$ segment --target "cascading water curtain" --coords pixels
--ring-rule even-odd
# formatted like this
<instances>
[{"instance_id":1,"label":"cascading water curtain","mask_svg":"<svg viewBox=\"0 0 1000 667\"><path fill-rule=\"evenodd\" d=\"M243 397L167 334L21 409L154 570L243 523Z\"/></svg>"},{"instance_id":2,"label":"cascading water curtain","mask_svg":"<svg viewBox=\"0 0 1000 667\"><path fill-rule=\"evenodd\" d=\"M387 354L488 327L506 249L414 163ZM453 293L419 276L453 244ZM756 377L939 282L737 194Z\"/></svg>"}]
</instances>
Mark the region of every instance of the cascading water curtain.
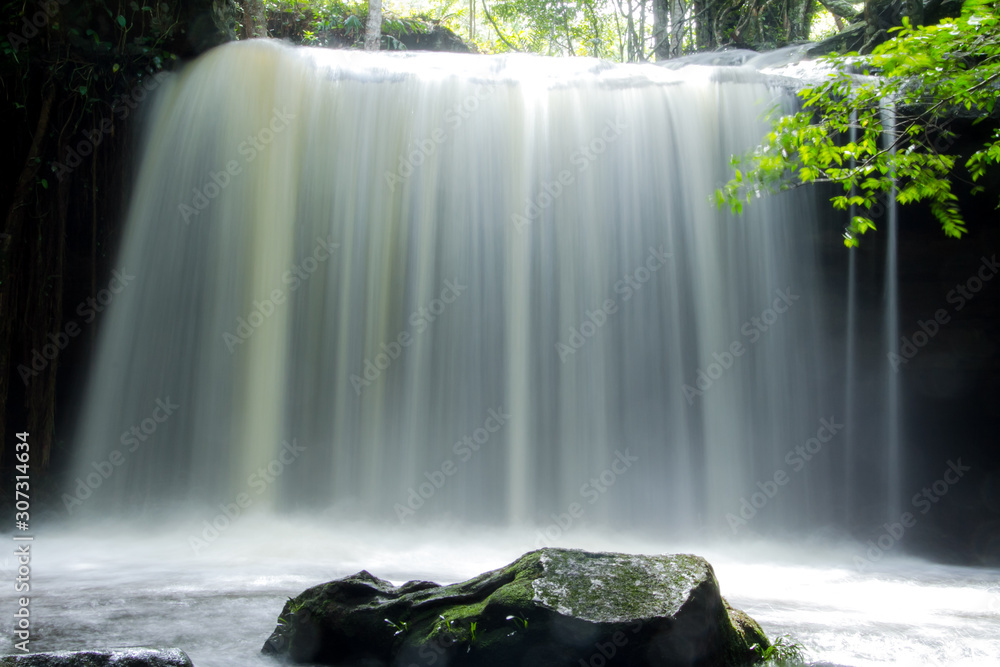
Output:
<instances>
[{"instance_id":1,"label":"cascading water curtain","mask_svg":"<svg viewBox=\"0 0 1000 667\"><path fill-rule=\"evenodd\" d=\"M770 526L811 528L833 520L845 475L819 455L796 455L833 421L845 390L829 383L842 369L830 303L815 254L821 224L811 200L797 192L760 202L738 220L713 208L709 196L729 176L728 157L755 144L767 129L759 116L777 100L790 105L794 97L756 72L736 68L617 66L586 59L353 53L249 41L212 50L163 87L154 107L119 264L137 277L108 310L64 496L68 512L233 503L244 493L258 509L298 509L389 524L455 520L508 524L634 527L671 534L757 532ZM781 473L792 482L760 506L756 496ZM93 475L114 457L110 476Z\"/></svg>"},{"instance_id":2,"label":"cascading water curtain","mask_svg":"<svg viewBox=\"0 0 1000 667\"><path fill-rule=\"evenodd\" d=\"M856 356L858 352L856 343L857 327L857 267L856 254L851 247L849 251L848 266L845 329L845 386L844 405L845 422L844 470L845 492L843 501L845 525L851 525L854 519L854 504L853 500L856 484L854 470L856 463L854 454L856 421L855 416L855 400ZM857 137L857 115L855 111L851 117L851 123L849 133L849 141L855 144ZM856 216L856 205L850 203L848 222ZM851 157L851 168L855 166L857 158Z\"/></svg>"},{"instance_id":3,"label":"cascading water curtain","mask_svg":"<svg viewBox=\"0 0 1000 667\"><path fill-rule=\"evenodd\" d=\"M902 464L901 431L900 380L896 370L887 370L886 407L886 491L888 519L896 519L900 516L902 499L901 470ZM887 349L895 352L899 343L899 302L897 238L898 221L895 184L890 191L887 203L887 217L888 233L886 253L884 329ZM897 139L896 132L895 107L886 103L881 112L886 149L894 153Z\"/></svg>"}]
</instances>

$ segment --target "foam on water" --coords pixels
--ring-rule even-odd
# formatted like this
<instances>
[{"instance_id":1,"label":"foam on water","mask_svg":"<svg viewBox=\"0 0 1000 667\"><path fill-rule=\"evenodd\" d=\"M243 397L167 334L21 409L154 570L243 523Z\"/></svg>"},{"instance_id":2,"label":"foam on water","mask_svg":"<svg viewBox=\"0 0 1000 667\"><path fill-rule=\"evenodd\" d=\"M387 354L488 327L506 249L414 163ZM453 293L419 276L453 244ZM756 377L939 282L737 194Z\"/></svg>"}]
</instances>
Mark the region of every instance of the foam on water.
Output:
<instances>
[{"instance_id":1,"label":"foam on water","mask_svg":"<svg viewBox=\"0 0 1000 667\"><path fill-rule=\"evenodd\" d=\"M448 527L376 529L362 523L338 524L295 515L279 518L265 513L240 517L197 553L188 542L204 530L197 514L160 528L114 521L90 524L53 525L37 534L32 561L32 650L65 650L112 646L177 646L187 651L199 667L238 667L272 663L257 654L273 628L284 601L308 587L364 569L397 583L416 578L451 583L506 564L533 547L534 534L526 531ZM859 667L897 665L901 667L986 667L1000 662L1000 571L944 566L889 555L875 569L859 573L850 560L863 546L850 544L812 545L747 542L734 551L733 546L652 541L639 535L572 531L560 542L568 546L633 553L696 553L706 556L715 568L724 597L759 620L770 637L788 633L806 648L809 661ZM13 652L9 619L4 619L0 653ZM2 574L14 576L14 558L6 557Z\"/></svg>"}]
</instances>

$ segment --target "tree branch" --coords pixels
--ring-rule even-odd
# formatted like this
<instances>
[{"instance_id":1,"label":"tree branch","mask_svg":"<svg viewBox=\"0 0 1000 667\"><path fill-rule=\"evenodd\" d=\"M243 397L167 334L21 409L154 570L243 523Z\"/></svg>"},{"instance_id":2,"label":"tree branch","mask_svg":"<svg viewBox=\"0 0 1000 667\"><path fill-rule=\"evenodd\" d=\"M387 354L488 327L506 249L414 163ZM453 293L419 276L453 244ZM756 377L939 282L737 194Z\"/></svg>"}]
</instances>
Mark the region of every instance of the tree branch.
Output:
<instances>
[{"instance_id":1,"label":"tree branch","mask_svg":"<svg viewBox=\"0 0 1000 667\"><path fill-rule=\"evenodd\" d=\"M836 17L838 16L853 22L861 16L862 12L858 11L846 0L819 0L820 3L832 14Z\"/></svg>"},{"instance_id":2,"label":"tree branch","mask_svg":"<svg viewBox=\"0 0 1000 667\"><path fill-rule=\"evenodd\" d=\"M482 0L482 4L485 16L493 27L501 41L511 49L516 52L521 52L521 50L510 42L504 35L498 26L487 8L485 0Z\"/></svg>"}]
</instances>

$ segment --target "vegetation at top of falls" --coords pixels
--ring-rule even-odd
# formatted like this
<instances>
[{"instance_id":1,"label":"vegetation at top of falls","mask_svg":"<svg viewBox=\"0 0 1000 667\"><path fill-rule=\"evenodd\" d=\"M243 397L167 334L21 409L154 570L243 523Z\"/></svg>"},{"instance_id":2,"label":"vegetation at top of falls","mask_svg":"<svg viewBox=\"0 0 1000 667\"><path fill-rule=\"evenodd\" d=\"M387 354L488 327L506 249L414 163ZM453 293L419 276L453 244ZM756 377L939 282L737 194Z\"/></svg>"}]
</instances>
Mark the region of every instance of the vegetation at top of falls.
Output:
<instances>
[{"instance_id":1,"label":"vegetation at top of falls","mask_svg":"<svg viewBox=\"0 0 1000 667\"><path fill-rule=\"evenodd\" d=\"M86 125L98 106L108 106L104 110L109 116L113 102L178 57L169 46L178 36L183 19L178 3L142 1L99 0L69 3L65 0L50 0L29 4L22 1L3 3L4 22L0 66L5 84L7 101L22 111L37 91L55 89L61 93L59 103L72 106L69 126L60 129L72 132L80 125Z\"/></svg>"},{"instance_id":2,"label":"vegetation at top of falls","mask_svg":"<svg viewBox=\"0 0 1000 667\"><path fill-rule=\"evenodd\" d=\"M357 48L363 47L368 9L368 2L345 2L341 0L267 0L265 4L270 32L273 37L286 38L306 45ZM406 35L429 33L437 25L448 25L447 16L438 16L425 12L401 15L385 11L382 22L382 49L397 50L405 49L402 39Z\"/></svg>"},{"instance_id":3,"label":"vegetation at top of falls","mask_svg":"<svg viewBox=\"0 0 1000 667\"><path fill-rule=\"evenodd\" d=\"M855 18L859 11L846 0L829 0L822 4L814 0L720 0L706 4L687 0L441 0L427 0L417 4L395 5L384 13L382 49L404 49L401 36L443 27L461 38L471 49L483 53L526 52L557 56L594 56L621 62L661 60L686 54L727 47L769 49L807 40L811 36L843 26L842 17L827 11L823 4L841 8L840 13ZM271 34L311 45L362 47L368 2L343 0L265 0Z\"/></svg>"},{"instance_id":4,"label":"vegetation at top of falls","mask_svg":"<svg viewBox=\"0 0 1000 667\"><path fill-rule=\"evenodd\" d=\"M972 194L983 192L987 168L1000 162L1000 135L994 107L1000 82L1000 13L995 3L987 0L967 0L959 17L920 27L904 18L904 25L892 31L895 36L864 56L853 53L825 58L834 71L823 82L799 91L803 110L787 115L773 114L771 130L756 148L732 159L734 177L716 192L716 204L740 214L745 204L762 195L813 183L832 183L844 191L830 199L835 209L855 210L844 233L846 247L858 246L858 237L876 226L873 211L893 195L897 204L926 203L947 236L958 238L968 230L953 187L960 181L970 184ZM974 124L992 120L989 136L965 159L949 152L958 136L950 126L962 117Z\"/></svg>"},{"instance_id":5,"label":"vegetation at top of falls","mask_svg":"<svg viewBox=\"0 0 1000 667\"><path fill-rule=\"evenodd\" d=\"M604 5L593 0L582 0L575 4L546 0L499 0L477 6L475 0L436 0L421 7L403 12L384 11L382 27L382 49L404 49L402 35L430 32L434 28L442 27L460 36L474 50L484 54L513 51L543 53L550 55L599 55L614 58L615 52L611 44L598 46L597 42L611 34L607 24L613 16L598 9ZM266 0L271 35L310 45L362 48L364 40L364 26L368 11L368 2L345 2L341 0ZM477 29L474 17L470 23L470 13L479 15L483 22Z\"/></svg>"}]
</instances>

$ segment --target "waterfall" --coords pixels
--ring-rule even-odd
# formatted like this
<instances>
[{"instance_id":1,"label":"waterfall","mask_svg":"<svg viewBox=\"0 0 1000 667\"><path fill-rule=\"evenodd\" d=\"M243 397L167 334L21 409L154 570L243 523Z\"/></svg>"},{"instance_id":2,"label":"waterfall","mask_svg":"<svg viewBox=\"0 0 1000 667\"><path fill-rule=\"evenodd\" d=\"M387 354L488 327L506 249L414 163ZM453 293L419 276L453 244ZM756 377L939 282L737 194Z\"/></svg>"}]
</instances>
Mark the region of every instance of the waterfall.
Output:
<instances>
[{"instance_id":1,"label":"waterfall","mask_svg":"<svg viewBox=\"0 0 1000 667\"><path fill-rule=\"evenodd\" d=\"M844 520L850 521L854 512L852 494L856 491L854 468L856 464L854 458L855 438L854 428L855 420L855 387L857 346L856 341L857 317L857 267L856 254L852 251L848 260L847 293L845 337L845 392L844 405L845 423L844 444L844 473L845 477ZM851 206L852 217L855 208Z\"/></svg>"},{"instance_id":2,"label":"waterfall","mask_svg":"<svg viewBox=\"0 0 1000 667\"><path fill-rule=\"evenodd\" d=\"M845 492L843 514L844 520L849 523L853 517L853 495L855 491L855 461L854 450L856 446L855 420L855 383L857 356L857 343L856 338L858 306L858 287L857 254L851 251L848 261L846 306L845 329L845 378L844 413L845 417L844 448L844 486ZM857 139L857 114L852 112L848 140L853 144ZM852 203L849 207L848 224L857 214L857 205ZM849 163L852 169L856 167L856 158L852 157Z\"/></svg>"},{"instance_id":3,"label":"waterfall","mask_svg":"<svg viewBox=\"0 0 1000 667\"><path fill-rule=\"evenodd\" d=\"M899 517L902 510L901 453L900 381L898 369L886 370L886 459L884 463L886 472L887 518L894 520ZM896 188L894 183L887 198L887 239L884 282L885 287L884 328L887 350L898 350L900 338L899 320L898 247L897 233L898 221L896 195ZM895 108L891 105L885 105L880 113L884 129L883 141L890 152L894 153L897 139Z\"/></svg>"},{"instance_id":4,"label":"waterfall","mask_svg":"<svg viewBox=\"0 0 1000 667\"><path fill-rule=\"evenodd\" d=\"M709 196L729 176L728 157L756 145L766 127L759 118L773 103L792 104L786 89L745 68L621 66L588 59L363 53L309 49L256 40L215 48L163 86L152 110L117 266L136 277L109 308L85 396L64 501L91 487L84 509L145 510L190 502L225 504L247 499L262 510L297 510L393 523L433 520L630 527L656 531L758 532L770 527L811 528L833 519L846 474L829 450L841 447L845 388L832 381L843 369L830 308L816 251L822 227L812 199L798 192L756 201L740 218L716 211Z\"/></svg>"}]
</instances>

